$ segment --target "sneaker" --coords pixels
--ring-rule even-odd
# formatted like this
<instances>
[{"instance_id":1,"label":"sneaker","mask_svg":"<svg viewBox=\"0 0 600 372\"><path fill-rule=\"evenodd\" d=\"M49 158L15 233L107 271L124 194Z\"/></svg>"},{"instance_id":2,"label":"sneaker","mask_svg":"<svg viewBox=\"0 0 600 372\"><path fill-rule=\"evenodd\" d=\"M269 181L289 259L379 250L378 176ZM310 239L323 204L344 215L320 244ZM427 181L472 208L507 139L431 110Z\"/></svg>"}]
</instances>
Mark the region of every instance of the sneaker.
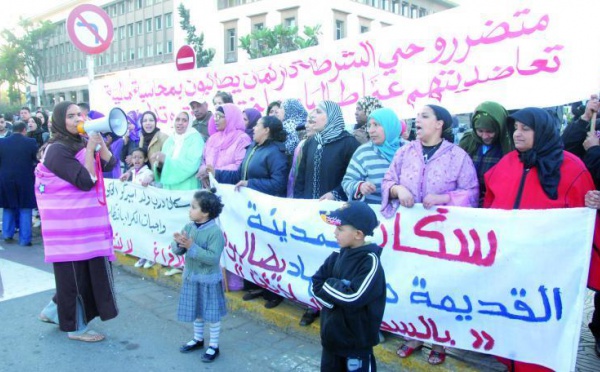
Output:
<instances>
[{"instance_id":1,"label":"sneaker","mask_svg":"<svg viewBox=\"0 0 600 372\"><path fill-rule=\"evenodd\" d=\"M164 273L165 276L172 276L177 274L181 274L182 272L182 270L178 268L173 268Z\"/></svg>"},{"instance_id":2,"label":"sneaker","mask_svg":"<svg viewBox=\"0 0 600 372\"><path fill-rule=\"evenodd\" d=\"M154 264L154 262L150 260L148 260L143 264L143 268L146 269L148 269L152 267Z\"/></svg>"},{"instance_id":3,"label":"sneaker","mask_svg":"<svg viewBox=\"0 0 600 372\"><path fill-rule=\"evenodd\" d=\"M186 353L199 349L203 348L204 344L204 340L199 341L195 339L194 339L183 345L179 349L181 353Z\"/></svg>"},{"instance_id":4,"label":"sneaker","mask_svg":"<svg viewBox=\"0 0 600 372\"><path fill-rule=\"evenodd\" d=\"M134 267L139 268L143 266L144 266L147 261L146 259L140 258L134 265Z\"/></svg>"},{"instance_id":5,"label":"sneaker","mask_svg":"<svg viewBox=\"0 0 600 372\"><path fill-rule=\"evenodd\" d=\"M212 362L218 357L219 353L219 348L217 347L209 346L204 354L201 358L202 362L208 363Z\"/></svg>"}]
</instances>

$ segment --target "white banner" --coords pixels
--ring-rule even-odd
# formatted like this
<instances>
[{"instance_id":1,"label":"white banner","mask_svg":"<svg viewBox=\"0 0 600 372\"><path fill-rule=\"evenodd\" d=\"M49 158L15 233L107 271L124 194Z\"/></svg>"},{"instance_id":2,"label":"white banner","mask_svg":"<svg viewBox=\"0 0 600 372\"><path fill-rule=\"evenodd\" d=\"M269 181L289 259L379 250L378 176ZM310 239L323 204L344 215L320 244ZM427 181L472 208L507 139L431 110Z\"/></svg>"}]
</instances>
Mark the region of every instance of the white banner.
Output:
<instances>
[{"instance_id":1,"label":"white banner","mask_svg":"<svg viewBox=\"0 0 600 372\"><path fill-rule=\"evenodd\" d=\"M243 108L254 107L263 111L272 100L298 97L310 111L321 100L332 100L341 104L348 125L353 124L355 104L360 97L371 95L380 98L385 106L393 108L400 118L411 118L426 103L439 103L455 114L472 112L477 105L486 100L497 101L507 108L540 107L559 105L588 98L591 93L597 93L600 86L600 48L587 47L584 41L595 36L592 25L597 24L597 2L593 0L580 0L570 6L559 0L506 1L479 2L477 7L460 7L414 20L406 19L400 24L352 38L337 41L330 45L324 45L289 53L245 62L179 72L173 64L119 72L98 78L89 89L95 110L106 111L114 106L141 112L148 110L156 112L162 129L170 133L175 115L182 110L189 110L189 100L205 98L209 103L218 90L232 92L236 104Z\"/></svg>"},{"instance_id":2,"label":"white banner","mask_svg":"<svg viewBox=\"0 0 600 372\"><path fill-rule=\"evenodd\" d=\"M492 354L546 366L558 371L574 370L579 339L595 217L594 211L584 208L535 211L512 211L448 207L426 210L418 205L411 209L400 209L394 218L386 220L377 212L381 224L372 240L384 248L381 259L388 285L386 309L382 329L398 334L446 346ZM319 213L339 208L340 202L275 198L244 188L237 193L231 185L217 185L225 206L219 221L226 236L225 259L228 269L284 297L316 307L317 303L311 296L310 278L337 246L333 235L334 227L323 223ZM178 231L188 222L188 210L182 207L191 200L192 192L176 192L135 186L107 180L108 198L116 243L132 254L178 265L183 261L171 253L168 246L173 232Z\"/></svg>"}]
</instances>

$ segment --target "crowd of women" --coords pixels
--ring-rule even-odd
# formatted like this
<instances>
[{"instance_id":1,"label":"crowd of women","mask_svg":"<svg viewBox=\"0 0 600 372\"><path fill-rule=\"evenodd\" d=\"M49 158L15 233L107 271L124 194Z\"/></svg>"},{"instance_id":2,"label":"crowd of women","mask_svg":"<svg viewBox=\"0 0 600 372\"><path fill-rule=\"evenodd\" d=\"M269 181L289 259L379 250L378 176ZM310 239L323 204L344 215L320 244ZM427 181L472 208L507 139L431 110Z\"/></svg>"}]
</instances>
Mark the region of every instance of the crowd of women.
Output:
<instances>
[{"instance_id":1,"label":"crowd of women","mask_svg":"<svg viewBox=\"0 0 600 372\"><path fill-rule=\"evenodd\" d=\"M208 102L190 102L195 120L186 110L176 114L170 137L159 129L154 112L129 113L129 133L123 138L110 138L99 153L101 167L106 171L123 161L121 179L174 190L195 190L207 186L210 173L220 182L234 184L236 188L247 187L272 196L326 200L361 200L378 206L384 218L393 216L399 207L410 208L421 202L426 209L439 205L507 209L534 209L587 207L600 208L600 192L595 191L600 179L600 148L597 136L589 130L591 118L598 109L598 96L589 100L581 117L575 118L564 133L562 138L555 118L542 108L526 108L509 113L497 102L482 102L471 116L471 130L455 144L452 115L445 108L437 105L426 105L419 111L414 123L415 140L408 141L409 127L389 108L385 108L375 97L362 97L356 107L354 134L347 131L340 106L332 101L322 101L309 113L296 98L271 103L263 116L256 108L240 109L230 95L220 91L214 98L214 113L208 110ZM62 179L60 187L70 187L73 194L89 193L95 181L93 155L81 151L105 142L93 136L86 144L72 127L74 104L62 102L54 109L51 141L65 146L52 146L46 151L43 170ZM57 294L44 313L44 320L56 319L52 304L62 303L70 312L59 316L61 325L71 338L97 338L101 336L84 331L88 320L98 315L104 320L116 315L116 308L108 301L101 306L91 306L86 296L72 297L78 291L96 285L69 281L77 266L63 267L56 263L57 282L63 281L62 290L57 284ZM246 289L245 300L264 297L267 309L281 304L282 298L228 272L229 289ZM600 255L594 249L588 287L600 291ZM105 260L111 255L101 250L89 256L93 270L111 274ZM397 351L399 358L406 358L424 345L421 341L408 339ZM433 345L428 361L433 365L445 362L445 349L439 345ZM595 311L590 328L600 340L600 314ZM308 308L301 320L301 325L309 325L319 314ZM141 259L135 266L150 267L154 263ZM111 282L106 280L99 286L109 292ZM533 369L542 367L516 363L520 368ZM63 254L66 261L72 260L75 253ZM52 202L47 202L44 212L52 209ZM595 298L596 307L600 309L600 295ZM37 128L49 123L46 117ZM76 316L84 309L85 317ZM101 235L103 229L93 229ZM43 197L38 190L38 200Z\"/></svg>"}]
</instances>

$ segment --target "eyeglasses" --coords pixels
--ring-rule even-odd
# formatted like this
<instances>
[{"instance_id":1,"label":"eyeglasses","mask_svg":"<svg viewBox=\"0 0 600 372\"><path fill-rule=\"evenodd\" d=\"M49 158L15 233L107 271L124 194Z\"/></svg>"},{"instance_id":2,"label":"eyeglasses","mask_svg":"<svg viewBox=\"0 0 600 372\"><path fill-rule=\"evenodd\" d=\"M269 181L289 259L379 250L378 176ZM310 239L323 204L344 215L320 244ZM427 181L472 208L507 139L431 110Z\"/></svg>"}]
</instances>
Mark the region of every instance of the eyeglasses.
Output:
<instances>
[{"instance_id":1,"label":"eyeglasses","mask_svg":"<svg viewBox=\"0 0 600 372\"><path fill-rule=\"evenodd\" d=\"M215 114L215 119L218 120L225 118L225 115L223 114Z\"/></svg>"}]
</instances>

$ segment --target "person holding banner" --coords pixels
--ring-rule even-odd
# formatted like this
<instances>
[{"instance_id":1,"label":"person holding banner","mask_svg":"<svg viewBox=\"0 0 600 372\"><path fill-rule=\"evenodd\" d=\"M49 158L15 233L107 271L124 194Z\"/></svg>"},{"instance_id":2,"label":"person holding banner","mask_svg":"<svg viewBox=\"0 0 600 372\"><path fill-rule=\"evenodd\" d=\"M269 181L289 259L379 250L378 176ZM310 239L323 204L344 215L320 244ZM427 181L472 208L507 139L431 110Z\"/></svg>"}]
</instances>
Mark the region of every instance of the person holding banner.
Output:
<instances>
[{"instance_id":1,"label":"person holding banner","mask_svg":"<svg viewBox=\"0 0 600 372\"><path fill-rule=\"evenodd\" d=\"M388 219L395 215L399 206L410 208L416 203L421 203L427 209L440 205L471 207L477 207L479 191L476 171L470 158L466 152L453 143L452 116L445 108L434 105L426 105L416 117L416 140L401 147L396 153L389 168L382 181L382 193L381 214ZM399 358L407 358L424 345L422 340L409 340L396 351ZM442 364L445 360L445 352L442 346L433 344L428 360L431 365Z\"/></svg>"},{"instance_id":2,"label":"person holding banner","mask_svg":"<svg viewBox=\"0 0 600 372\"><path fill-rule=\"evenodd\" d=\"M545 110L538 108L524 108L509 116L507 120L510 130L514 130L513 137L516 149L503 157L498 164L485 174L486 194L484 200L484 208L513 209L546 209L583 207L585 203L585 196L588 191L595 189L592 177L581 160L571 153L564 151L556 120ZM547 367L496 357L514 371L548 371Z\"/></svg>"},{"instance_id":3,"label":"person holding banner","mask_svg":"<svg viewBox=\"0 0 600 372\"><path fill-rule=\"evenodd\" d=\"M201 136L189 123L190 118L188 112L180 112L175 119L175 133L165 141L162 151L154 154L154 158L149 160L153 163L158 163L158 167L161 168L160 179L163 188L174 190L196 190L199 186L198 181L195 176L196 172L202 160L202 154L204 147L204 141Z\"/></svg>"},{"instance_id":4,"label":"person holding banner","mask_svg":"<svg viewBox=\"0 0 600 372\"><path fill-rule=\"evenodd\" d=\"M471 120L472 129L464 134L459 143L460 147L467 152L473 161L477 173L480 190L479 205L482 205L485 189L484 174L496 164L506 154L514 149L512 138L506 126L506 121L508 114L504 107L495 102L486 101L477 106Z\"/></svg>"},{"instance_id":5,"label":"person holding banner","mask_svg":"<svg viewBox=\"0 0 600 372\"><path fill-rule=\"evenodd\" d=\"M90 135L87 144L76 128L83 121L80 108L72 102L65 101L56 105L53 111L52 125L53 136L36 171L35 191L43 227L42 232L46 262L53 262L56 285L56 294L40 315L41 321L59 324L61 330L67 332L70 339L87 342L99 342L106 336L87 329L89 322L98 316L104 321L115 318L118 313L110 261L114 260L113 233L109 218L101 171L109 171L116 163L116 159L107 147L99 133ZM101 149L96 152L97 145Z\"/></svg>"},{"instance_id":6,"label":"person holding banner","mask_svg":"<svg viewBox=\"0 0 600 372\"><path fill-rule=\"evenodd\" d=\"M305 138L301 139L298 145L294 151L291 167L288 179L287 192L287 198L293 198L294 192L294 186L302 153L302 149L305 143L308 139L313 137L316 133L314 129L314 122L315 109L309 113L306 125L304 134Z\"/></svg>"},{"instance_id":7,"label":"person holding banner","mask_svg":"<svg viewBox=\"0 0 600 372\"><path fill-rule=\"evenodd\" d=\"M294 198L329 200L348 200L341 184L349 162L359 145L358 141L349 133L345 129L345 124L340 106L332 101L322 101L316 107L314 117L314 124L315 136L307 140L303 146L297 174L294 186ZM309 326L319 315L318 311L308 308L303 315L300 321L300 326Z\"/></svg>"},{"instance_id":8,"label":"person holding banner","mask_svg":"<svg viewBox=\"0 0 600 372\"><path fill-rule=\"evenodd\" d=\"M396 152L400 146L401 123L395 113L390 108L381 108L373 111L369 116L367 124L367 131L371 140L360 146L354 154L351 159L342 182L342 187L350 200L363 200L370 204L381 204L381 182Z\"/></svg>"},{"instance_id":9,"label":"person holding banner","mask_svg":"<svg viewBox=\"0 0 600 372\"><path fill-rule=\"evenodd\" d=\"M274 116L267 116L260 119L254 129L253 143L249 146L244 159L239 169L235 171L227 170L213 170L209 165L209 171L214 172L216 180L222 183L235 184L235 188L246 187L272 196L285 197L287 188L287 178L289 170L285 147L286 133L280 120ZM247 301L261 296L266 300L265 308L269 309L277 306L284 300L281 296L261 288L250 281L244 280L244 288L249 292L244 295L243 299Z\"/></svg>"}]
</instances>

